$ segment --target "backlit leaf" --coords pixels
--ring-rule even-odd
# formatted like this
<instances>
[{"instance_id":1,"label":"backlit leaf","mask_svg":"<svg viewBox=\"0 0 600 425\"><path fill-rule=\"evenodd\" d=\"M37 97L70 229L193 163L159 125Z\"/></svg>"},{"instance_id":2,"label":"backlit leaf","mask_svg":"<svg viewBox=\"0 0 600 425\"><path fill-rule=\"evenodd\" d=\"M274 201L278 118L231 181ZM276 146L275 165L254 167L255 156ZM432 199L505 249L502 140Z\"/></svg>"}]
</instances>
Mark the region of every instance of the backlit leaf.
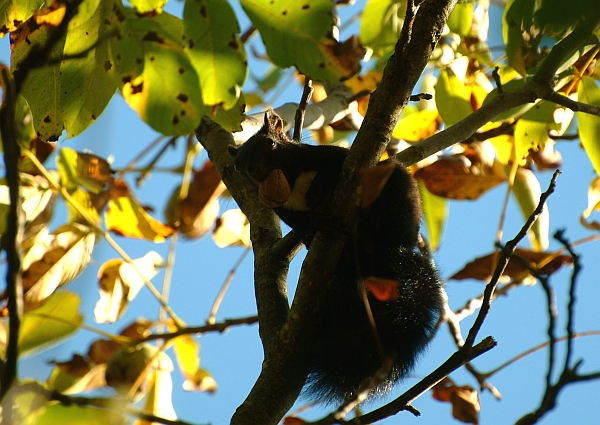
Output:
<instances>
[{"instance_id":1,"label":"backlit leaf","mask_svg":"<svg viewBox=\"0 0 600 425\"><path fill-rule=\"evenodd\" d=\"M384 54L394 47L397 42L401 32L403 22L406 12L407 2L404 0L369 0L365 6L362 16L360 31L360 40L363 45L373 50L374 56L380 56Z\"/></svg>"},{"instance_id":2,"label":"backlit leaf","mask_svg":"<svg viewBox=\"0 0 600 425\"><path fill-rule=\"evenodd\" d=\"M90 52L83 57L62 61L60 69L60 107L68 137L74 137L82 132L99 117L114 94L117 87L115 83L113 61L109 42L98 42L110 36L115 27L110 23L114 16L113 11L113 0L90 0L83 3L77 16L70 22L64 47L63 55L76 55L95 46Z\"/></svg>"},{"instance_id":3,"label":"backlit leaf","mask_svg":"<svg viewBox=\"0 0 600 425\"><path fill-rule=\"evenodd\" d=\"M241 245L250 248L250 228L248 220L241 210L237 209L232 209L223 213L220 219L218 220L217 225L213 233L213 239L217 245L222 248L223 247Z\"/></svg>"},{"instance_id":4,"label":"backlit leaf","mask_svg":"<svg viewBox=\"0 0 600 425\"><path fill-rule=\"evenodd\" d=\"M577 112L577 117L579 124L579 134L584 148L597 174L600 175L600 117L582 112ZM578 88L578 100L582 102L593 105L600 106L600 89L593 78L589 77L584 77Z\"/></svg>"},{"instance_id":5,"label":"backlit leaf","mask_svg":"<svg viewBox=\"0 0 600 425\"><path fill-rule=\"evenodd\" d=\"M520 160L528 156L528 152L530 149L538 151L543 149L548 139L550 130L561 130L561 124L555 121L555 116L556 104L546 101L541 101L524 114L517 122L515 128L514 135L516 146L516 159Z\"/></svg>"},{"instance_id":6,"label":"backlit leaf","mask_svg":"<svg viewBox=\"0 0 600 425\"><path fill-rule=\"evenodd\" d=\"M170 371L159 366L150 373L149 382L150 387L144 405L144 411L156 416L170 420L176 421L177 417L172 402L172 395L173 386ZM141 419L138 419L132 423L135 425L149 425L149 422Z\"/></svg>"},{"instance_id":7,"label":"backlit leaf","mask_svg":"<svg viewBox=\"0 0 600 425\"><path fill-rule=\"evenodd\" d=\"M131 197L123 196L109 201L108 208L105 214L106 225L109 230L119 235L132 238L145 239L158 243L164 242L166 238L175 232L173 228L164 224L153 218Z\"/></svg>"},{"instance_id":8,"label":"backlit leaf","mask_svg":"<svg viewBox=\"0 0 600 425\"><path fill-rule=\"evenodd\" d=\"M352 37L342 44L334 36L335 29L334 4L328 0L307 0L300 2L293 0L272 1L268 0L242 0L241 4L249 18L260 33L270 59L280 67L296 66L299 71L317 82L336 82L350 78L360 70L360 61L365 52L356 39Z\"/></svg>"},{"instance_id":9,"label":"backlit leaf","mask_svg":"<svg viewBox=\"0 0 600 425\"><path fill-rule=\"evenodd\" d=\"M90 425L123 425L129 422L127 418L120 414L118 410L109 410L85 406L65 406L67 405L58 404L50 404L38 418L35 425L54 425L58 424L65 425L79 425L83 424Z\"/></svg>"},{"instance_id":10,"label":"backlit leaf","mask_svg":"<svg viewBox=\"0 0 600 425\"><path fill-rule=\"evenodd\" d=\"M134 267L123 260L119 259L114 259L106 261L100 268L98 275L99 283L100 299L96 304L94 311L95 319L97 323L112 323L119 319L125 311L129 301L133 300L144 285L143 277L148 280L155 276L158 272L157 267L161 265L163 261L160 255L153 251L151 251L143 257L133 260Z\"/></svg>"},{"instance_id":11,"label":"backlit leaf","mask_svg":"<svg viewBox=\"0 0 600 425\"><path fill-rule=\"evenodd\" d=\"M451 126L473 113L473 109L470 100L471 92L459 78L447 69L443 69L440 73L438 81L435 87L435 97L438 110L444 122L447 126Z\"/></svg>"},{"instance_id":12,"label":"backlit leaf","mask_svg":"<svg viewBox=\"0 0 600 425\"><path fill-rule=\"evenodd\" d=\"M70 223L60 227L45 237L37 238L23 256L22 275L26 303L33 305L46 299L60 286L73 280L89 263L95 240L95 234L91 228L77 223Z\"/></svg>"},{"instance_id":13,"label":"backlit leaf","mask_svg":"<svg viewBox=\"0 0 600 425\"><path fill-rule=\"evenodd\" d=\"M12 32L16 30L19 24L29 19L35 11L39 9L41 2L38 0L21 0L17 1L8 1L0 3L0 29L0 37L8 32Z\"/></svg>"},{"instance_id":14,"label":"backlit leaf","mask_svg":"<svg viewBox=\"0 0 600 425\"><path fill-rule=\"evenodd\" d=\"M437 110L426 109L426 110L417 111L400 119L393 132L393 137L411 142L417 142L432 136L434 134L439 130L441 122L441 117Z\"/></svg>"},{"instance_id":15,"label":"backlit leaf","mask_svg":"<svg viewBox=\"0 0 600 425\"><path fill-rule=\"evenodd\" d=\"M512 190L518 202L524 217L526 220L533 213L539 202L542 191L539 182L531 170L519 167L517 172ZM534 251L544 251L548 248L549 242L549 232L550 218L548 205L546 204L542 212L532 227L528 234Z\"/></svg>"},{"instance_id":16,"label":"backlit leaf","mask_svg":"<svg viewBox=\"0 0 600 425\"><path fill-rule=\"evenodd\" d=\"M180 135L192 133L199 123L202 115L211 113L210 109L203 107L199 78L184 49L183 21L166 12L151 17L138 15L125 7L122 11L121 38L110 40L115 62L117 77L122 85L121 89L124 99L151 127L165 135Z\"/></svg>"},{"instance_id":17,"label":"backlit leaf","mask_svg":"<svg viewBox=\"0 0 600 425\"><path fill-rule=\"evenodd\" d=\"M75 294L70 292L62 291L49 298L45 304L38 308L28 311L24 314L19 336L19 352L23 354L48 344L56 344L60 340L68 336L77 330L83 321L83 317L79 312L80 298ZM59 320L53 320L54 317Z\"/></svg>"},{"instance_id":18,"label":"backlit leaf","mask_svg":"<svg viewBox=\"0 0 600 425\"><path fill-rule=\"evenodd\" d=\"M145 14L151 12L161 12L163 7L167 2L169 0L131 0L130 3L140 14Z\"/></svg>"},{"instance_id":19,"label":"backlit leaf","mask_svg":"<svg viewBox=\"0 0 600 425\"><path fill-rule=\"evenodd\" d=\"M471 26L473 21L474 2L467 2L461 3L459 2L455 7L448 19L447 24L451 31L462 36L468 36L471 30Z\"/></svg>"},{"instance_id":20,"label":"backlit leaf","mask_svg":"<svg viewBox=\"0 0 600 425\"><path fill-rule=\"evenodd\" d=\"M234 107L240 95L247 71L246 55L243 44L238 35L240 31L233 9L226 0L188 0L185 4L183 17L184 23L184 32L187 40L186 51L197 73L200 80L203 101L204 105L214 105L223 104L224 109L228 110Z\"/></svg>"},{"instance_id":21,"label":"backlit leaf","mask_svg":"<svg viewBox=\"0 0 600 425\"><path fill-rule=\"evenodd\" d=\"M432 251L436 251L439 247L443 238L445 226L448 216L448 203L447 199L433 194L428 191L422 182L418 182L421 197L424 220L427 227L429 242Z\"/></svg>"}]
</instances>

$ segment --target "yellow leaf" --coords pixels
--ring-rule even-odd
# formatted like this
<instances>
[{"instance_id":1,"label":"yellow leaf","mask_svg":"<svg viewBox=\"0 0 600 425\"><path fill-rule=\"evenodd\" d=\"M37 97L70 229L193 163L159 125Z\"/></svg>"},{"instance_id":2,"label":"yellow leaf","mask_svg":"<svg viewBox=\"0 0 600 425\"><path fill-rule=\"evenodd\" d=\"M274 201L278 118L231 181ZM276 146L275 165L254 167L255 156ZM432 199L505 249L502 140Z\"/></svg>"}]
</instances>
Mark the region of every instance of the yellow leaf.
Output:
<instances>
[{"instance_id":1,"label":"yellow leaf","mask_svg":"<svg viewBox=\"0 0 600 425\"><path fill-rule=\"evenodd\" d=\"M225 212L217 222L217 226L213 233L213 238L216 244L220 247L224 247L237 245L241 245L250 248L250 226L248 220L241 210L237 209L232 209Z\"/></svg>"},{"instance_id":2,"label":"yellow leaf","mask_svg":"<svg viewBox=\"0 0 600 425\"><path fill-rule=\"evenodd\" d=\"M157 243L164 242L167 237L173 234L175 230L171 227L160 222L148 215L140 205L132 197L120 197L109 202L107 211L105 215L106 223L108 229L113 232L120 235L133 238L146 239Z\"/></svg>"},{"instance_id":3,"label":"yellow leaf","mask_svg":"<svg viewBox=\"0 0 600 425\"><path fill-rule=\"evenodd\" d=\"M441 123L441 118L437 110L432 110L428 109L413 113L401 119L396 126L393 132L393 137L411 142L417 142L425 139L431 136L437 132Z\"/></svg>"},{"instance_id":4,"label":"yellow leaf","mask_svg":"<svg viewBox=\"0 0 600 425\"><path fill-rule=\"evenodd\" d=\"M178 420L172 402L172 379L169 371L158 366L151 374L150 379L151 385L144 404L144 411L159 417L175 421ZM146 420L138 419L134 423L134 425L151 425L154 423Z\"/></svg>"}]
</instances>

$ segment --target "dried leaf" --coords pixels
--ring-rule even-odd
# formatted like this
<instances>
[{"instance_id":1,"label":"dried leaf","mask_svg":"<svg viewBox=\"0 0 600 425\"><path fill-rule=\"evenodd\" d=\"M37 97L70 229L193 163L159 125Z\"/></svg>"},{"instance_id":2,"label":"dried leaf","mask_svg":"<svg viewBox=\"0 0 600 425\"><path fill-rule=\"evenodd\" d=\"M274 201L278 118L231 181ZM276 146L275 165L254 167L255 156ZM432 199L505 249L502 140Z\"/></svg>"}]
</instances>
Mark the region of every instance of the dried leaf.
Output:
<instances>
[{"instance_id":1,"label":"dried leaf","mask_svg":"<svg viewBox=\"0 0 600 425\"><path fill-rule=\"evenodd\" d=\"M488 165L475 155L455 155L445 157L417 171L414 177L424 183L428 191L438 196L458 200L475 200L487 191L506 180L505 174L502 166L499 161L494 161L492 165Z\"/></svg>"},{"instance_id":2,"label":"dried leaf","mask_svg":"<svg viewBox=\"0 0 600 425\"><path fill-rule=\"evenodd\" d=\"M448 402L452 404L452 413L454 417L462 422L476 424L479 422L479 418L480 406L478 392L469 385L461 386L456 386L452 380L447 377L432 388L432 395L434 399L444 402Z\"/></svg>"},{"instance_id":3,"label":"dried leaf","mask_svg":"<svg viewBox=\"0 0 600 425\"><path fill-rule=\"evenodd\" d=\"M537 271L543 275L551 275L567 264L572 263L572 258L567 255L561 255L557 256L553 253L537 252L517 248L515 253L511 258L502 276L504 281L513 278L522 277L529 274L529 272L522 262L514 257L519 257L530 263L532 268L537 268L539 263L544 265ZM466 279L475 279L487 282L490 280L498 259L498 254L492 253L476 259L470 262L462 269L449 278L459 280Z\"/></svg>"},{"instance_id":4,"label":"dried leaf","mask_svg":"<svg viewBox=\"0 0 600 425\"><path fill-rule=\"evenodd\" d=\"M383 189L396 167L396 164L392 162L385 162L373 167L371 167L360 170L360 175L362 179L362 193L361 208L366 208L368 207L379 198Z\"/></svg>"},{"instance_id":5,"label":"dried leaf","mask_svg":"<svg viewBox=\"0 0 600 425\"><path fill-rule=\"evenodd\" d=\"M95 234L91 228L77 223L71 223L60 227L50 234L36 240L23 256L23 266L22 278L26 304L32 306L48 298L60 286L73 280L89 263L95 240Z\"/></svg>"},{"instance_id":6,"label":"dried leaf","mask_svg":"<svg viewBox=\"0 0 600 425\"><path fill-rule=\"evenodd\" d=\"M46 383L49 388L60 392L64 394L74 394L99 388L105 387L106 383L104 378L105 372L105 365L96 365L92 366L83 356L75 354L72 359L66 362L52 362L56 365Z\"/></svg>"},{"instance_id":7,"label":"dried leaf","mask_svg":"<svg viewBox=\"0 0 600 425\"><path fill-rule=\"evenodd\" d=\"M186 197L180 201L180 187L176 188L171 197L165 213L167 223L175 227L185 236L189 238L197 238L203 236L214 224L218 216L219 209L218 198L225 191L225 186L212 162L208 161L201 170L195 173Z\"/></svg>"}]
</instances>

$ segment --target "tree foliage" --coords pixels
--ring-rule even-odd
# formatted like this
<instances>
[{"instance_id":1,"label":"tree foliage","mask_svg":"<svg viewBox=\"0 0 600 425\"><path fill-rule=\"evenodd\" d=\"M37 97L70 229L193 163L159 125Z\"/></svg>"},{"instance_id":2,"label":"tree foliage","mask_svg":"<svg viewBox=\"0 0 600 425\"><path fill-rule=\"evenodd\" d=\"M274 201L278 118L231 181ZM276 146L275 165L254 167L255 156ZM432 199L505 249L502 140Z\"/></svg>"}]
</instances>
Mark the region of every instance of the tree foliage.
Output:
<instances>
[{"instance_id":1,"label":"tree foliage","mask_svg":"<svg viewBox=\"0 0 600 425\"><path fill-rule=\"evenodd\" d=\"M448 347L448 362L391 403L358 418L356 423L369 423L403 410L416 411L409 403L432 386L435 399L452 403L455 417L465 422L478 422L479 392L446 376L466 363L476 385L498 394L489 379L504 366L483 374L467 362L493 348L492 339L475 340L492 298L538 280L548 296L548 311L555 308L549 277L568 263L574 267L567 318L567 357L556 381L556 318L549 313L549 369L542 402L518 423L533 423L555 406L557 396L568 384L600 378L600 372L580 373L573 351L574 292L581 263L563 234L555 235L565 249L550 251L550 209L539 201L548 197L538 179L541 172L561 166L560 140L578 139L597 176L589 181L588 207L579 213L581 225L593 232L586 242L597 239L600 226L593 215L600 207L600 76L595 67L600 48L600 2L576 2L566 8L559 0L514 0L490 6L490 1L423 0L369 0L354 6L328 0L244 0L234 6L225 0L187 0L178 15L162 10L168 1L72 0L61 2L4 1L0 5L1 30L11 42L10 63L1 64L3 96L0 123L6 172L0 186L0 228L6 259L7 283L0 336L2 419L5 423L120 423L133 416L137 423L179 423L172 402L171 373L176 367L184 377L186 390L215 392L216 381L200 362L198 335L258 321L266 361L250 395L233 415L232 423L277 423L297 399L305 377L294 373L291 362L316 325L307 306L322 292L323 276L334 267L341 240L317 237L306 259L291 309L286 286L287 266L299 248L293 236L282 237L278 218L260 203L251 185L233 171L227 145L245 141L259 126L263 115L248 112L268 108L278 92L289 86L315 88L311 104L302 103L305 128L312 130L318 144L354 142L329 212L342 223L359 198L354 171L374 164L384 154L408 164L421 189L428 246L433 252L442 244L450 200L474 200L503 184L529 222L520 236L506 244L501 219L494 252L484 252L448 279L489 281L484 298L475 293L468 307L448 310L441 325L451 329L457 347ZM187 326L167 297L177 238L197 239L211 231L218 248L239 245L254 249L257 316L216 322L217 302L204 326ZM114 170L110 159L59 144L95 129L94 125L114 96L120 96L160 137L122 169ZM25 379L26 373L16 374L22 354L44 350L87 326L82 318L93 316L99 338L66 362L55 362L45 383ZM158 165L170 146L184 159L167 171L177 176L179 187L163 197L166 221L152 215L137 188ZM80 296L63 287L88 268L97 269L98 299L93 312L80 310ZM141 291L150 291L160 308L159 320L141 318L125 325L123 316ZM134 259L120 246L130 239L143 240L149 246L170 240L169 260L151 250ZM99 265L90 263L97 244L108 243L119 255ZM504 45L500 53L488 46L490 19L498 19ZM275 107L290 129L297 121L295 103ZM461 334L461 320L470 316L478 316L468 335ZM341 421L354 404L350 403L322 423ZM239 205L220 214L220 204L230 195ZM152 281L163 266L166 277L160 292ZM514 248L527 231L533 249ZM102 397L80 395L108 387L115 390ZM117 334L99 324L120 323ZM67 214L54 214L55 205L65 205ZM250 27L241 35L240 22ZM135 168L142 158L148 166ZM500 258L506 268L495 268ZM133 405L143 398L142 409Z\"/></svg>"}]
</instances>

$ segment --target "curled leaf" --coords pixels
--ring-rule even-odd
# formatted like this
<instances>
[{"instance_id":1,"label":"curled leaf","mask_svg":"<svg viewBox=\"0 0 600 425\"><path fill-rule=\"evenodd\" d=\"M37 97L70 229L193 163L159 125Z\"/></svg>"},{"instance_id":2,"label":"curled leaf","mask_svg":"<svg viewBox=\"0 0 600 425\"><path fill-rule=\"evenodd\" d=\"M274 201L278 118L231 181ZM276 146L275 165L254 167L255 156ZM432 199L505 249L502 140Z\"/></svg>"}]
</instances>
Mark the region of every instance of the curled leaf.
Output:
<instances>
[{"instance_id":1,"label":"curled leaf","mask_svg":"<svg viewBox=\"0 0 600 425\"><path fill-rule=\"evenodd\" d=\"M131 197L127 196L123 196L109 201L107 212L105 214L106 225L109 230L120 235L133 238L146 239L157 243L164 242L168 236L172 235L176 231L172 227L164 224L153 218Z\"/></svg>"},{"instance_id":2,"label":"curled leaf","mask_svg":"<svg viewBox=\"0 0 600 425\"><path fill-rule=\"evenodd\" d=\"M135 267L120 259L115 259L109 260L102 265L98 274L100 295L100 299L96 304L94 311L95 319L98 323L111 323L116 321L124 313L129 301L133 300L144 284L144 278L148 280L152 278L157 272L157 267L162 264L163 260L158 253L151 251L143 257L132 261Z\"/></svg>"},{"instance_id":3,"label":"curled leaf","mask_svg":"<svg viewBox=\"0 0 600 425\"><path fill-rule=\"evenodd\" d=\"M22 275L26 304L34 305L45 300L60 286L74 279L89 263L95 240L95 234L91 228L77 223L71 223L60 227L50 234L35 240L23 256Z\"/></svg>"},{"instance_id":4,"label":"curled leaf","mask_svg":"<svg viewBox=\"0 0 600 425\"><path fill-rule=\"evenodd\" d=\"M237 209L232 209L225 212L217 222L217 225L213 233L213 239L220 248L230 246L240 245L250 248L250 225L248 220L241 210Z\"/></svg>"}]
</instances>

